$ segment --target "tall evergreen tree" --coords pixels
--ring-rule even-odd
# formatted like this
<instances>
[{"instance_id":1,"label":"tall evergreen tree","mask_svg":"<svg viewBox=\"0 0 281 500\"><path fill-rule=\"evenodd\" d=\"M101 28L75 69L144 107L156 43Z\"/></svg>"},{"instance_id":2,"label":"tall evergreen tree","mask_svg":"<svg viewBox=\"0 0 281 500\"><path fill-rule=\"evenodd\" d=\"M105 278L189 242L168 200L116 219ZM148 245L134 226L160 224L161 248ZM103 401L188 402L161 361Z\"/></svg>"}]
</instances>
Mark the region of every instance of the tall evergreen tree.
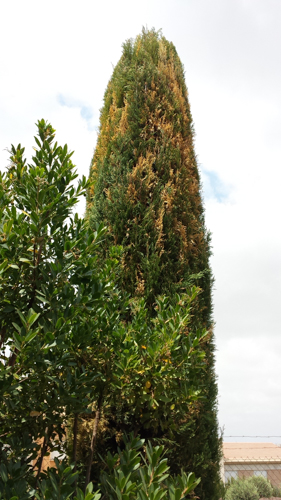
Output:
<instances>
[{"instance_id":1,"label":"tall evergreen tree","mask_svg":"<svg viewBox=\"0 0 281 500\"><path fill-rule=\"evenodd\" d=\"M124 252L120 280L121 286L133 296L144 296L152 315L157 295L165 294L171 297L189 287L192 282L198 284L202 291L197 301L192 323L192 328L207 327L211 332L204 345L206 355L202 370L201 383L203 396L201 402L193 405L185 419L173 434L176 444L173 448L173 465L175 473L182 467L193 471L202 478L200 498L214 500L219 497L219 477L220 443L217 424L217 389L214 370L214 344L212 330L212 316L211 295L212 277L209 264L210 242L205 226L199 176L193 142L194 132L183 68L174 46L158 32L143 30L142 35L123 44L123 54L115 68L104 97L104 105L101 111L99 137L90 170L90 189L88 193L87 213L91 224L104 222L109 228L108 240L104 246L105 254L111 243L123 246Z\"/></svg>"}]
</instances>

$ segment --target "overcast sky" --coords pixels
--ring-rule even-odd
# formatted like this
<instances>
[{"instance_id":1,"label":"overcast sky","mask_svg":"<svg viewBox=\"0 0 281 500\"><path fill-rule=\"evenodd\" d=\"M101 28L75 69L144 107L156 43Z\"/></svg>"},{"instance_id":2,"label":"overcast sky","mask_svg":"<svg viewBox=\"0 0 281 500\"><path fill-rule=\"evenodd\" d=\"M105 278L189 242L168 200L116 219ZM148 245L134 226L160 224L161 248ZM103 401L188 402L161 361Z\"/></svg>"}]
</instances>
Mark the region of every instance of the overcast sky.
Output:
<instances>
[{"instance_id":1,"label":"overcast sky","mask_svg":"<svg viewBox=\"0 0 281 500\"><path fill-rule=\"evenodd\" d=\"M216 323L217 367L219 394L219 421L225 436L281 436L281 337L280 333L281 265L280 205L281 151L281 0L102 0L50 0L46 3L35 0L11 0L1 3L0 14L0 157L1 171L7 164L10 143L26 145L27 158L31 156L36 120L43 118L49 120L57 131L57 141L68 144L75 153L73 157L80 175L88 175L90 163L96 141L103 95L114 66L121 56L122 42L140 33L143 26L163 30L163 35L174 44L184 65L189 96L196 133L196 148L203 186L207 226L212 233L213 250L212 267L215 278L214 303L214 318ZM281 438L263 439L281 444ZM225 438L226 442L243 439Z\"/></svg>"}]
</instances>

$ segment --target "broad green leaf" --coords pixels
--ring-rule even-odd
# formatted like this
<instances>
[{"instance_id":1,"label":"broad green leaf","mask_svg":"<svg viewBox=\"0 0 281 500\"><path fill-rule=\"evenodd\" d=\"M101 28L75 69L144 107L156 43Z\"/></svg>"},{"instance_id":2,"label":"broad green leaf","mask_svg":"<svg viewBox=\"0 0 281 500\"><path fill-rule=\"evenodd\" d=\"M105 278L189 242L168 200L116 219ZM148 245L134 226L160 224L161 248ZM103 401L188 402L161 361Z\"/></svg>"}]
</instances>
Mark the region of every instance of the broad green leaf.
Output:
<instances>
[{"instance_id":1,"label":"broad green leaf","mask_svg":"<svg viewBox=\"0 0 281 500\"><path fill-rule=\"evenodd\" d=\"M21 327L15 323L13 321L12 323L13 325L19 333L20 335L21 333Z\"/></svg>"},{"instance_id":2,"label":"broad green leaf","mask_svg":"<svg viewBox=\"0 0 281 500\"><path fill-rule=\"evenodd\" d=\"M30 328L39 317L40 315L40 313L34 313L32 314L30 315L32 316L28 316L28 324Z\"/></svg>"},{"instance_id":3,"label":"broad green leaf","mask_svg":"<svg viewBox=\"0 0 281 500\"><path fill-rule=\"evenodd\" d=\"M19 350L21 349L22 343L24 340L25 339L21 337L17 332L13 332L13 335L16 348Z\"/></svg>"},{"instance_id":4,"label":"broad green leaf","mask_svg":"<svg viewBox=\"0 0 281 500\"><path fill-rule=\"evenodd\" d=\"M21 311L17 310L17 312L22 322L23 326L27 327L25 326L27 326L27 322Z\"/></svg>"},{"instance_id":5,"label":"broad green leaf","mask_svg":"<svg viewBox=\"0 0 281 500\"><path fill-rule=\"evenodd\" d=\"M27 343L30 342L37 334L39 332L35 331L32 331L30 332L26 335L24 340L26 344Z\"/></svg>"},{"instance_id":6,"label":"broad green leaf","mask_svg":"<svg viewBox=\"0 0 281 500\"><path fill-rule=\"evenodd\" d=\"M20 258L19 261L22 262L30 264L33 263L31 261L25 258Z\"/></svg>"},{"instance_id":7,"label":"broad green leaf","mask_svg":"<svg viewBox=\"0 0 281 500\"><path fill-rule=\"evenodd\" d=\"M0 475L2 479L2 480L5 484L8 480L8 476L7 469L5 465L6 464L0 464Z\"/></svg>"}]
</instances>

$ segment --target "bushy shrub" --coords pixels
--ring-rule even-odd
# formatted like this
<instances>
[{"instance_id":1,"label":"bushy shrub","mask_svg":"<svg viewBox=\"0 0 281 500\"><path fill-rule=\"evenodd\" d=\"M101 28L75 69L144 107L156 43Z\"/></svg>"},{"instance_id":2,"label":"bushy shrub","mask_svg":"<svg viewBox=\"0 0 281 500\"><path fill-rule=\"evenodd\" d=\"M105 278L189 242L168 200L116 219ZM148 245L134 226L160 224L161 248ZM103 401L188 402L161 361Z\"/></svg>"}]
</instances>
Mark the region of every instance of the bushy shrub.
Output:
<instances>
[{"instance_id":1,"label":"bushy shrub","mask_svg":"<svg viewBox=\"0 0 281 500\"><path fill-rule=\"evenodd\" d=\"M242 480L237 480L232 483L227 490L225 497L225 500L259 500L259 494L257 489L254 483L250 480L240 479Z\"/></svg>"},{"instance_id":2,"label":"bushy shrub","mask_svg":"<svg viewBox=\"0 0 281 500\"><path fill-rule=\"evenodd\" d=\"M262 476L252 476L250 480L252 484L254 484L258 491L260 497L266 498L270 498L271 497L273 493L273 489L270 482L264 477Z\"/></svg>"},{"instance_id":3,"label":"bushy shrub","mask_svg":"<svg viewBox=\"0 0 281 500\"><path fill-rule=\"evenodd\" d=\"M272 496L275 497L281 497L281 487L273 486L272 484L272 489L273 491Z\"/></svg>"},{"instance_id":4,"label":"bushy shrub","mask_svg":"<svg viewBox=\"0 0 281 500\"><path fill-rule=\"evenodd\" d=\"M186 474L182 470L181 475L175 476L171 476L167 458L163 457L164 447L160 446L153 447L150 442L145 443L145 439L134 438L132 433L129 439L124 437L125 448L121 451L118 447L118 452L113 456L109 453L106 460L107 470L102 473L101 478L101 484L102 498L108 500L181 500L189 498L196 487L200 482L200 479L196 479L193 473Z\"/></svg>"}]
</instances>

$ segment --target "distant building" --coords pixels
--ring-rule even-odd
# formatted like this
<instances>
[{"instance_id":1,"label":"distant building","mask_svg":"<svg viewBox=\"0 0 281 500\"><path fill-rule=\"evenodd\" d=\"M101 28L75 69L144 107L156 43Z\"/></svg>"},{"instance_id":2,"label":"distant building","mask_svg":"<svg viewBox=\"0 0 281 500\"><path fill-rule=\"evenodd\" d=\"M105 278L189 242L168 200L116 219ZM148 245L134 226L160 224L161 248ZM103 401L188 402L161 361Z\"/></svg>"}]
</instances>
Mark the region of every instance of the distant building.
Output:
<instances>
[{"instance_id":1,"label":"distant building","mask_svg":"<svg viewBox=\"0 0 281 500\"><path fill-rule=\"evenodd\" d=\"M41 471L47 470L49 468L55 467L56 469L56 465L54 459L57 458L61 460L66 457L65 453L57 451L52 451L50 452L48 448L48 450L49 454L44 456L41 468ZM39 458L37 458L32 461L32 465L35 466L38 459ZM42 439L38 441L38 444L43 443L43 437ZM55 444L55 443L56 442L52 443Z\"/></svg>"},{"instance_id":2,"label":"distant building","mask_svg":"<svg viewBox=\"0 0 281 500\"><path fill-rule=\"evenodd\" d=\"M226 482L232 478L246 478L254 475L259 476L264 476L270 481L273 486L281 486L281 447L271 443L223 443L223 460L221 473L224 482Z\"/></svg>"}]
</instances>

